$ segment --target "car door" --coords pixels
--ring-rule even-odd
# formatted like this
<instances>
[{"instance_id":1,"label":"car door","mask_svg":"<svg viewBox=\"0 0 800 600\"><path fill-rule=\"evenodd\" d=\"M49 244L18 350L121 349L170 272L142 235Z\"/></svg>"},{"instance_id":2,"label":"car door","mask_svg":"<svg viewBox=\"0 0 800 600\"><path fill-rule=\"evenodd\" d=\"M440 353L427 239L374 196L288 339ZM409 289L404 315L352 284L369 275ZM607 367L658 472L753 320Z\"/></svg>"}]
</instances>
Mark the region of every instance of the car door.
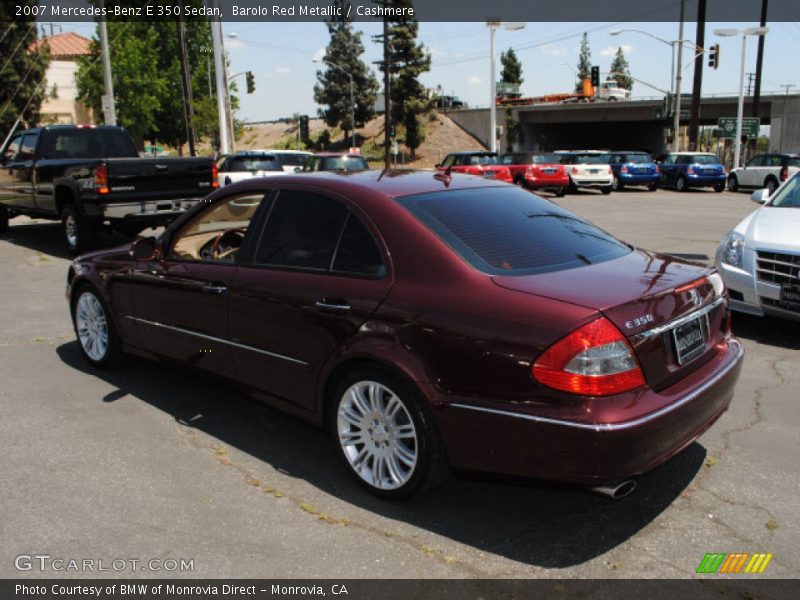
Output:
<instances>
[{"instance_id":1,"label":"car door","mask_svg":"<svg viewBox=\"0 0 800 600\"><path fill-rule=\"evenodd\" d=\"M35 209L33 172L35 147L38 140L38 133L24 133L12 139L4 156L0 181L0 191L4 204L25 209Z\"/></svg>"},{"instance_id":2,"label":"car door","mask_svg":"<svg viewBox=\"0 0 800 600\"><path fill-rule=\"evenodd\" d=\"M304 189L282 189L272 201L251 264L240 266L230 287L230 326L233 355L239 381L304 409L313 410L318 374L335 350L353 336L359 328L378 308L391 287L392 279L385 256L367 219L345 200Z\"/></svg>"},{"instance_id":3,"label":"car door","mask_svg":"<svg viewBox=\"0 0 800 600\"><path fill-rule=\"evenodd\" d=\"M759 155L752 158L738 174L739 184L742 187L754 187L758 185L757 181L759 180L759 171L763 164L764 159L764 155Z\"/></svg>"},{"instance_id":4,"label":"car door","mask_svg":"<svg viewBox=\"0 0 800 600\"><path fill-rule=\"evenodd\" d=\"M659 167L660 174L659 185L670 185L670 179L674 166L674 157L671 155L661 155L656 161Z\"/></svg>"},{"instance_id":5,"label":"car door","mask_svg":"<svg viewBox=\"0 0 800 600\"><path fill-rule=\"evenodd\" d=\"M22 140L22 134L17 134L10 140L3 153L0 174L0 203L9 206L17 206L17 199L15 179L15 167L19 153Z\"/></svg>"},{"instance_id":6,"label":"car door","mask_svg":"<svg viewBox=\"0 0 800 600\"><path fill-rule=\"evenodd\" d=\"M235 375L230 351L228 313L229 287L238 269L240 254L249 242L251 235L250 223L265 196L262 191L233 194L218 201L193 216L164 238L163 259L138 261L130 275L129 284L134 314L128 317L136 322L140 346L147 351L229 377Z\"/></svg>"}]
</instances>

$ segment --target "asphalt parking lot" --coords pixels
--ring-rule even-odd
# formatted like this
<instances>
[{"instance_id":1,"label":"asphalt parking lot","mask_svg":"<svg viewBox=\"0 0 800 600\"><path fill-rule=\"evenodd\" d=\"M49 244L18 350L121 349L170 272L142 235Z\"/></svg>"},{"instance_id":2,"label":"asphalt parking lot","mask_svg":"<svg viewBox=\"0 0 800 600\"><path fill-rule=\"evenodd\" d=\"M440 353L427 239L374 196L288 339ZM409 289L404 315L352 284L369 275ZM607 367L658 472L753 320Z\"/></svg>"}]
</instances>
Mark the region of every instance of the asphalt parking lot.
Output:
<instances>
[{"instance_id":1,"label":"asphalt parking lot","mask_svg":"<svg viewBox=\"0 0 800 600\"><path fill-rule=\"evenodd\" d=\"M17 571L14 558L20 555L44 554L65 559L191 559L192 572L122 571L125 576L361 578L691 577L706 552L769 552L775 555L762 578L800 576L797 448L800 441L800 371L797 367L800 324L735 315L734 328L748 352L732 406L716 425L678 457L641 479L636 493L618 503L581 491L534 483L452 480L428 495L401 503L386 503L364 493L338 464L327 436L262 406L222 383L142 360L132 360L114 372L94 371L81 360L63 295L68 259L60 249L57 224L17 219L0 239L0 281L3 287L0 320L0 437L3 454L0 498L0 577L108 576L93 572ZM640 246L710 263L718 240L755 206L746 194L625 191L607 196L586 192L557 200L620 238Z\"/></svg>"}]
</instances>

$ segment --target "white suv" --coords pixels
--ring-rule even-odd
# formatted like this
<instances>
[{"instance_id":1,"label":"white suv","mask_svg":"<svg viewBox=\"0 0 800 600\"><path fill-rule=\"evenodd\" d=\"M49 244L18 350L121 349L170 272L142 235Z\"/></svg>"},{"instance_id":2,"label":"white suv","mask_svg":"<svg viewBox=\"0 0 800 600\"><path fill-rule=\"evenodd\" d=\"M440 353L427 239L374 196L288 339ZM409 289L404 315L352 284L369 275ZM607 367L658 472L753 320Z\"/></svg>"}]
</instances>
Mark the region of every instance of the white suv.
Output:
<instances>
[{"instance_id":1,"label":"white suv","mask_svg":"<svg viewBox=\"0 0 800 600\"><path fill-rule=\"evenodd\" d=\"M768 189L770 194L774 193L778 186L791 177L800 170L800 155L796 154L760 154L753 157L745 166L731 171L727 181L728 190L734 192L740 189Z\"/></svg>"}]
</instances>

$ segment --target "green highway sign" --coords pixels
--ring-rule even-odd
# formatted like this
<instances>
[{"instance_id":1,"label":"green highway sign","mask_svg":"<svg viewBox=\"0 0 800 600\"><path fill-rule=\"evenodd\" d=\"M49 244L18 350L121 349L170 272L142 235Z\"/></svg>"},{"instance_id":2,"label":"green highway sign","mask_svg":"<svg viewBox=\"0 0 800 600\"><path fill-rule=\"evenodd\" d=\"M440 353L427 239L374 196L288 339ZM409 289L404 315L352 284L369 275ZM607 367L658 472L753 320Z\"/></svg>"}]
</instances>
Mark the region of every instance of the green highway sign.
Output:
<instances>
[{"instance_id":1,"label":"green highway sign","mask_svg":"<svg viewBox=\"0 0 800 600\"><path fill-rule=\"evenodd\" d=\"M718 119L718 127L722 138L735 138L737 125L737 117L723 117ZM742 123L742 134L749 138L757 138L759 134L760 124L760 118L743 118Z\"/></svg>"}]
</instances>

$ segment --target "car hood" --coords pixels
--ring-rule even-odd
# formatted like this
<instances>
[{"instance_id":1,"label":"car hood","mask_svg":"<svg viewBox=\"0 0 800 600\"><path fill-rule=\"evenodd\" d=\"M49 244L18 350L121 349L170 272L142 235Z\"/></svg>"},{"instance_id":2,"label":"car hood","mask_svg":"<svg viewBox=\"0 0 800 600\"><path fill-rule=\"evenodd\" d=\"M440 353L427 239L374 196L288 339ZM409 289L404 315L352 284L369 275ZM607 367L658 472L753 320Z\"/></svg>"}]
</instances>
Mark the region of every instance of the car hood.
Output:
<instances>
[{"instance_id":1,"label":"car hood","mask_svg":"<svg viewBox=\"0 0 800 600\"><path fill-rule=\"evenodd\" d=\"M766 206L755 212L750 219L746 232L746 245L753 248L767 247L776 250L798 251L800 247L800 209L796 208L783 208Z\"/></svg>"}]
</instances>

